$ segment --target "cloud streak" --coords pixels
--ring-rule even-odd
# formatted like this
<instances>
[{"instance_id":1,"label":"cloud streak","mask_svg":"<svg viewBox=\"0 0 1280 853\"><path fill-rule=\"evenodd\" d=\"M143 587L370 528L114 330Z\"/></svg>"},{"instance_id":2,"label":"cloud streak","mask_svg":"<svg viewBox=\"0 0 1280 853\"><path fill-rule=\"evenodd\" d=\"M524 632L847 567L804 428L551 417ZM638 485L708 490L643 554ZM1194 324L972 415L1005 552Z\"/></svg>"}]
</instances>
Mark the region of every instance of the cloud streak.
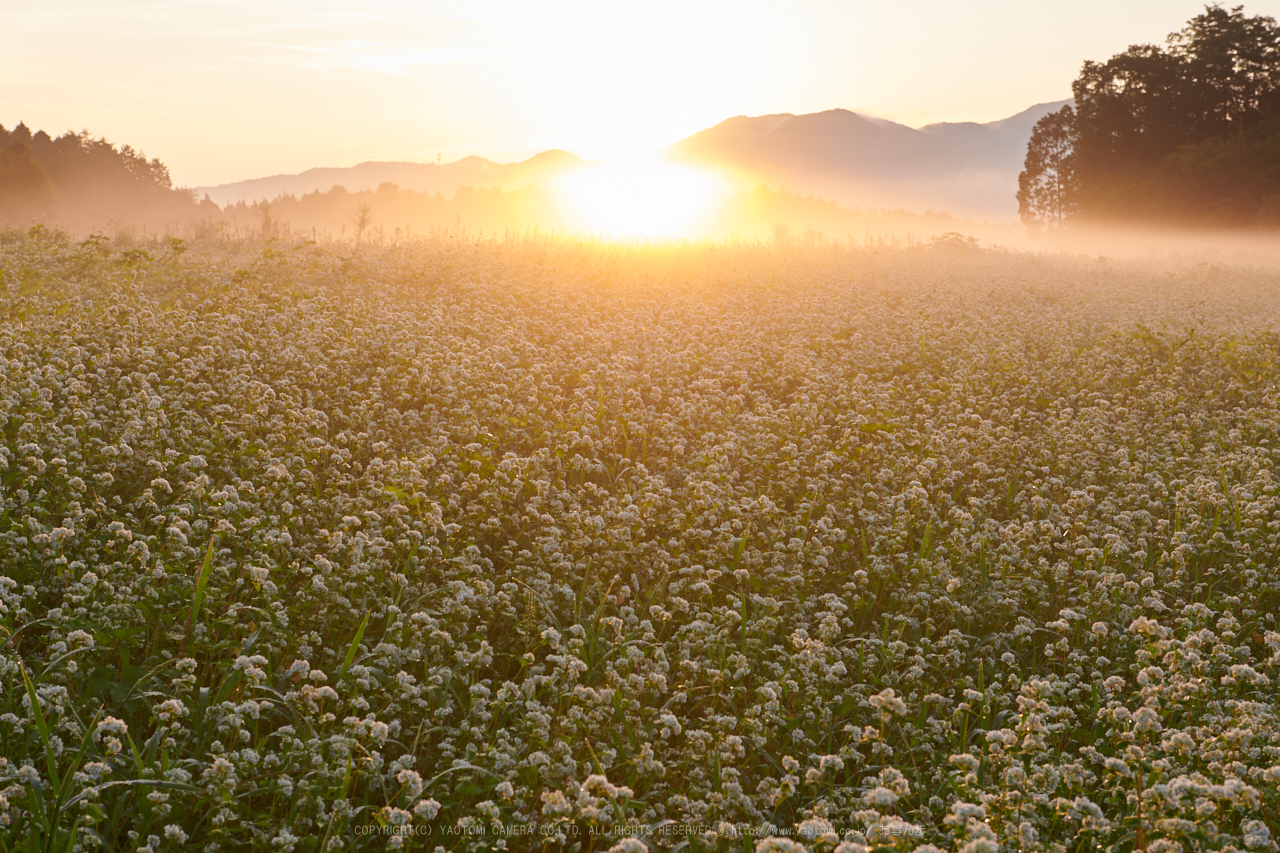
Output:
<instances>
[{"instance_id":1,"label":"cloud streak","mask_svg":"<svg viewBox=\"0 0 1280 853\"><path fill-rule=\"evenodd\" d=\"M426 66L439 67L482 58L490 54L488 50L455 48L429 49L396 46L377 41L347 41L321 44L309 44L251 43L252 47L289 53L307 59L302 64L314 68L347 68L370 73L404 75L419 67Z\"/></svg>"}]
</instances>

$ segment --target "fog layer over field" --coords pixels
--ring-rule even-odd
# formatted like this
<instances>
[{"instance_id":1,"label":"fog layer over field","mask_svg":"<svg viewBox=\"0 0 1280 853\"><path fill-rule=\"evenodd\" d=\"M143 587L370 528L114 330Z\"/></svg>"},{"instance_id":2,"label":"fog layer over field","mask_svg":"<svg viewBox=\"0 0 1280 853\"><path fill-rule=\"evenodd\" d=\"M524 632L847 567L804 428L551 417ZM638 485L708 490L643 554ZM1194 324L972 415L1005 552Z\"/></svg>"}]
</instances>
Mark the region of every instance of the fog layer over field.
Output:
<instances>
[{"instance_id":1,"label":"fog layer over field","mask_svg":"<svg viewBox=\"0 0 1280 853\"><path fill-rule=\"evenodd\" d=\"M1147 264L973 250L953 241L907 251L827 244L629 246L555 240L423 241L393 247L272 243L77 243L39 230L0 242L0 628L0 818L20 850L77 837L110 849L566 849L862 850L1227 849L1272 850L1280 828L1280 577L1280 400L1276 390L1280 280L1272 268L1166 260Z\"/></svg>"}]
</instances>

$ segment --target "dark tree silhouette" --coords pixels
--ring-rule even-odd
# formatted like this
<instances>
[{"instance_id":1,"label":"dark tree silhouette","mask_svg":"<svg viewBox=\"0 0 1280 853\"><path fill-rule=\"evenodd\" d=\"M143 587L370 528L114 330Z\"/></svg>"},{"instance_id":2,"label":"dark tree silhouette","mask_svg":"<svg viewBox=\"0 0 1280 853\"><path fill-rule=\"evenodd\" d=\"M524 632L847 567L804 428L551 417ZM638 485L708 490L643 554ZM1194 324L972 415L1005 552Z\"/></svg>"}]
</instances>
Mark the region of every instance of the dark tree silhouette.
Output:
<instances>
[{"instance_id":1,"label":"dark tree silhouette","mask_svg":"<svg viewBox=\"0 0 1280 853\"><path fill-rule=\"evenodd\" d=\"M1074 119L1057 114L1042 119L1030 144L1018 195L1022 218L1034 225L1053 225L1076 219L1160 221L1191 225L1255 225L1270 222L1264 209L1280 190L1273 185L1274 161L1269 159L1280 139L1280 28L1270 16L1247 17L1241 7L1210 6L1167 39L1167 46L1137 45L1103 63L1087 61L1073 85ZM1070 175L1065 207L1056 169L1063 163Z\"/></svg>"},{"instance_id":2,"label":"dark tree silhouette","mask_svg":"<svg viewBox=\"0 0 1280 853\"><path fill-rule=\"evenodd\" d=\"M1024 170L1020 175L1017 197L1021 219L1034 229L1060 228L1077 212L1079 188L1075 164L1077 141L1076 116L1072 107L1068 105L1059 110L1043 117L1035 125L1029 144Z\"/></svg>"},{"instance_id":3,"label":"dark tree silhouette","mask_svg":"<svg viewBox=\"0 0 1280 853\"><path fill-rule=\"evenodd\" d=\"M121 225L128 223L159 229L169 223L196 218L205 213L189 192L173 188L168 168L156 158L149 159L128 145L118 148L104 139L92 137L87 131L65 133L55 139L43 131L33 132L22 123L9 132L0 126L0 152L6 152L6 174L38 174L30 167L33 162L43 177L44 190L19 191L0 187L0 207L4 207L6 222L12 224L51 217L71 230L83 232L99 229L112 222ZM35 176L21 179L41 183Z\"/></svg>"},{"instance_id":4,"label":"dark tree silhouette","mask_svg":"<svg viewBox=\"0 0 1280 853\"><path fill-rule=\"evenodd\" d=\"M1183 31L1170 36L1171 50L1186 63L1187 93L1184 104L1193 120L1192 136L1201 139L1255 126L1263 117L1280 109L1280 29L1271 17L1246 17L1241 6L1228 11L1218 6L1209 6L1205 13L1194 18Z\"/></svg>"},{"instance_id":5,"label":"dark tree silhouette","mask_svg":"<svg viewBox=\"0 0 1280 853\"><path fill-rule=\"evenodd\" d=\"M53 212L53 188L46 170L34 157L29 142L20 138L16 138L0 150L0 226L22 226L33 220L46 220Z\"/></svg>"}]
</instances>

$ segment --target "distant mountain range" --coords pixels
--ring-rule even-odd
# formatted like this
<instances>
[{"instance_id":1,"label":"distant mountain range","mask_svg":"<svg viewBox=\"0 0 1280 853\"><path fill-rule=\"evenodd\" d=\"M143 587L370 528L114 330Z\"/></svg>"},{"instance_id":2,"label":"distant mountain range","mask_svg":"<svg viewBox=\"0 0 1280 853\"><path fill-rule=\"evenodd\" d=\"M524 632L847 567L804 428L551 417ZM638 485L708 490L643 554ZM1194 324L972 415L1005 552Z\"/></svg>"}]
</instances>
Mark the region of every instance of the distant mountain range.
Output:
<instances>
[{"instance_id":1,"label":"distant mountain range","mask_svg":"<svg viewBox=\"0 0 1280 853\"><path fill-rule=\"evenodd\" d=\"M969 122L929 124L919 129L841 109L803 115L780 114L757 117L734 117L670 146L667 154L684 161L728 169L746 183L764 183L774 187L783 186L796 193L815 195L856 207L946 211L955 215L980 218L1011 219L1017 217L1016 188L1032 129L1039 118L1064 106L1070 100L1037 105L1006 119L982 124Z\"/></svg>"},{"instance_id":2,"label":"distant mountain range","mask_svg":"<svg viewBox=\"0 0 1280 853\"><path fill-rule=\"evenodd\" d=\"M828 199L849 207L944 211L958 216L992 220L1015 220L1017 181L1033 126L1039 118L1071 102L1066 100L1037 105L1003 120L986 123L938 123L916 128L842 109L802 115L784 114L731 118L673 144L664 152L669 158L719 169L747 189L761 184ZM349 168L318 168L294 175L280 175L196 189L220 204L269 200L282 195L300 195L342 186L351 191L374 189L386 182L407 189L450 195L461 187L511 190L550 183L558 174L584 164L582 159L568 152L552 149L519 163L499 164L474 155L452 163L367 162Z\"/></svg>"},{"instance_id":3,"label":"distant mountain range","mask_svg":"<svg viewBox=\"0 0 1280 853\"><path fill-rule=\"evenodd\" d=\"M562 150L547 150L519 163L501 164L474 155L451 163L367 162L350 167L330 167L314 168L298 174L278 175L195 189L201 198L206 194L221 206L242 201L249 203L290 195L299 196L340 186L352 192L375 190L384 183L395 184L402 189L450 196L461 187L513 190L546 183L552 177L583 162L578 156Z\"/></svg>"}]
</instances>

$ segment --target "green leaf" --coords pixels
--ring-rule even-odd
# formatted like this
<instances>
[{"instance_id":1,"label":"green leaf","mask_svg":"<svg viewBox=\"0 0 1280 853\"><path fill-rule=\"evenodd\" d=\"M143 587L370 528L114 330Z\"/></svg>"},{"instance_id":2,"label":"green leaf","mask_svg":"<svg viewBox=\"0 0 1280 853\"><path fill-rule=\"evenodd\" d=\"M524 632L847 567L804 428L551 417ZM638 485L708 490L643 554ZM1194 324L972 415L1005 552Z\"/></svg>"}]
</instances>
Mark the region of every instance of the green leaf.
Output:
<instances>
[{"instance_id":1,"label":"green leaf","mask_svg":"<svg viewBox=\"0 0 1280 853\"><path fill-rule=\"evenodd\" d=\"M371 614L367 612L359 627L347 652L341 669L337 680L340 682L354 661L356 655Z\"/></svg>"},{"instance_id":2,"label":"green leaf","mask_svg":"<svg viewBox=\"0 0 1280 853\"><path fill-rule=\"evenodd\" d=\"M213 557L214 537L211 536L202 567L199 573L193 598L191 616L188 624L194 627L204 600L208 579L211 572Z\"/></svg>"},{"instance_id":3,"label":"green leaf","mask_svg":"<svg viewBox=\"0 0 1280 853\"><path fill-rule=\"evenodd\" d=\"M144 786L152 788L198 794L206 793L203 789L187 784L155 779L132 779L110 781L86 788L85 791L70 800L61 808L60 813L64 814L70 812L92 792L96 795L100 795L102 791L112 788L121 787L135 787Z\"/></svg>"},{"instance_id":4,"label":"green leaf","mask_svg":"<svg viewBox=\"0 0 1280 853\"><path fill-rule=\"evenodd\" d=\"M61 784L56 765L56 756L53 750L48 726L43 715L35 685L30 676L25 666L19 664L33 713L45 752L46 762L50 780L54 789L55 797L61 790Z\"/></svg>"}]
</instances>

